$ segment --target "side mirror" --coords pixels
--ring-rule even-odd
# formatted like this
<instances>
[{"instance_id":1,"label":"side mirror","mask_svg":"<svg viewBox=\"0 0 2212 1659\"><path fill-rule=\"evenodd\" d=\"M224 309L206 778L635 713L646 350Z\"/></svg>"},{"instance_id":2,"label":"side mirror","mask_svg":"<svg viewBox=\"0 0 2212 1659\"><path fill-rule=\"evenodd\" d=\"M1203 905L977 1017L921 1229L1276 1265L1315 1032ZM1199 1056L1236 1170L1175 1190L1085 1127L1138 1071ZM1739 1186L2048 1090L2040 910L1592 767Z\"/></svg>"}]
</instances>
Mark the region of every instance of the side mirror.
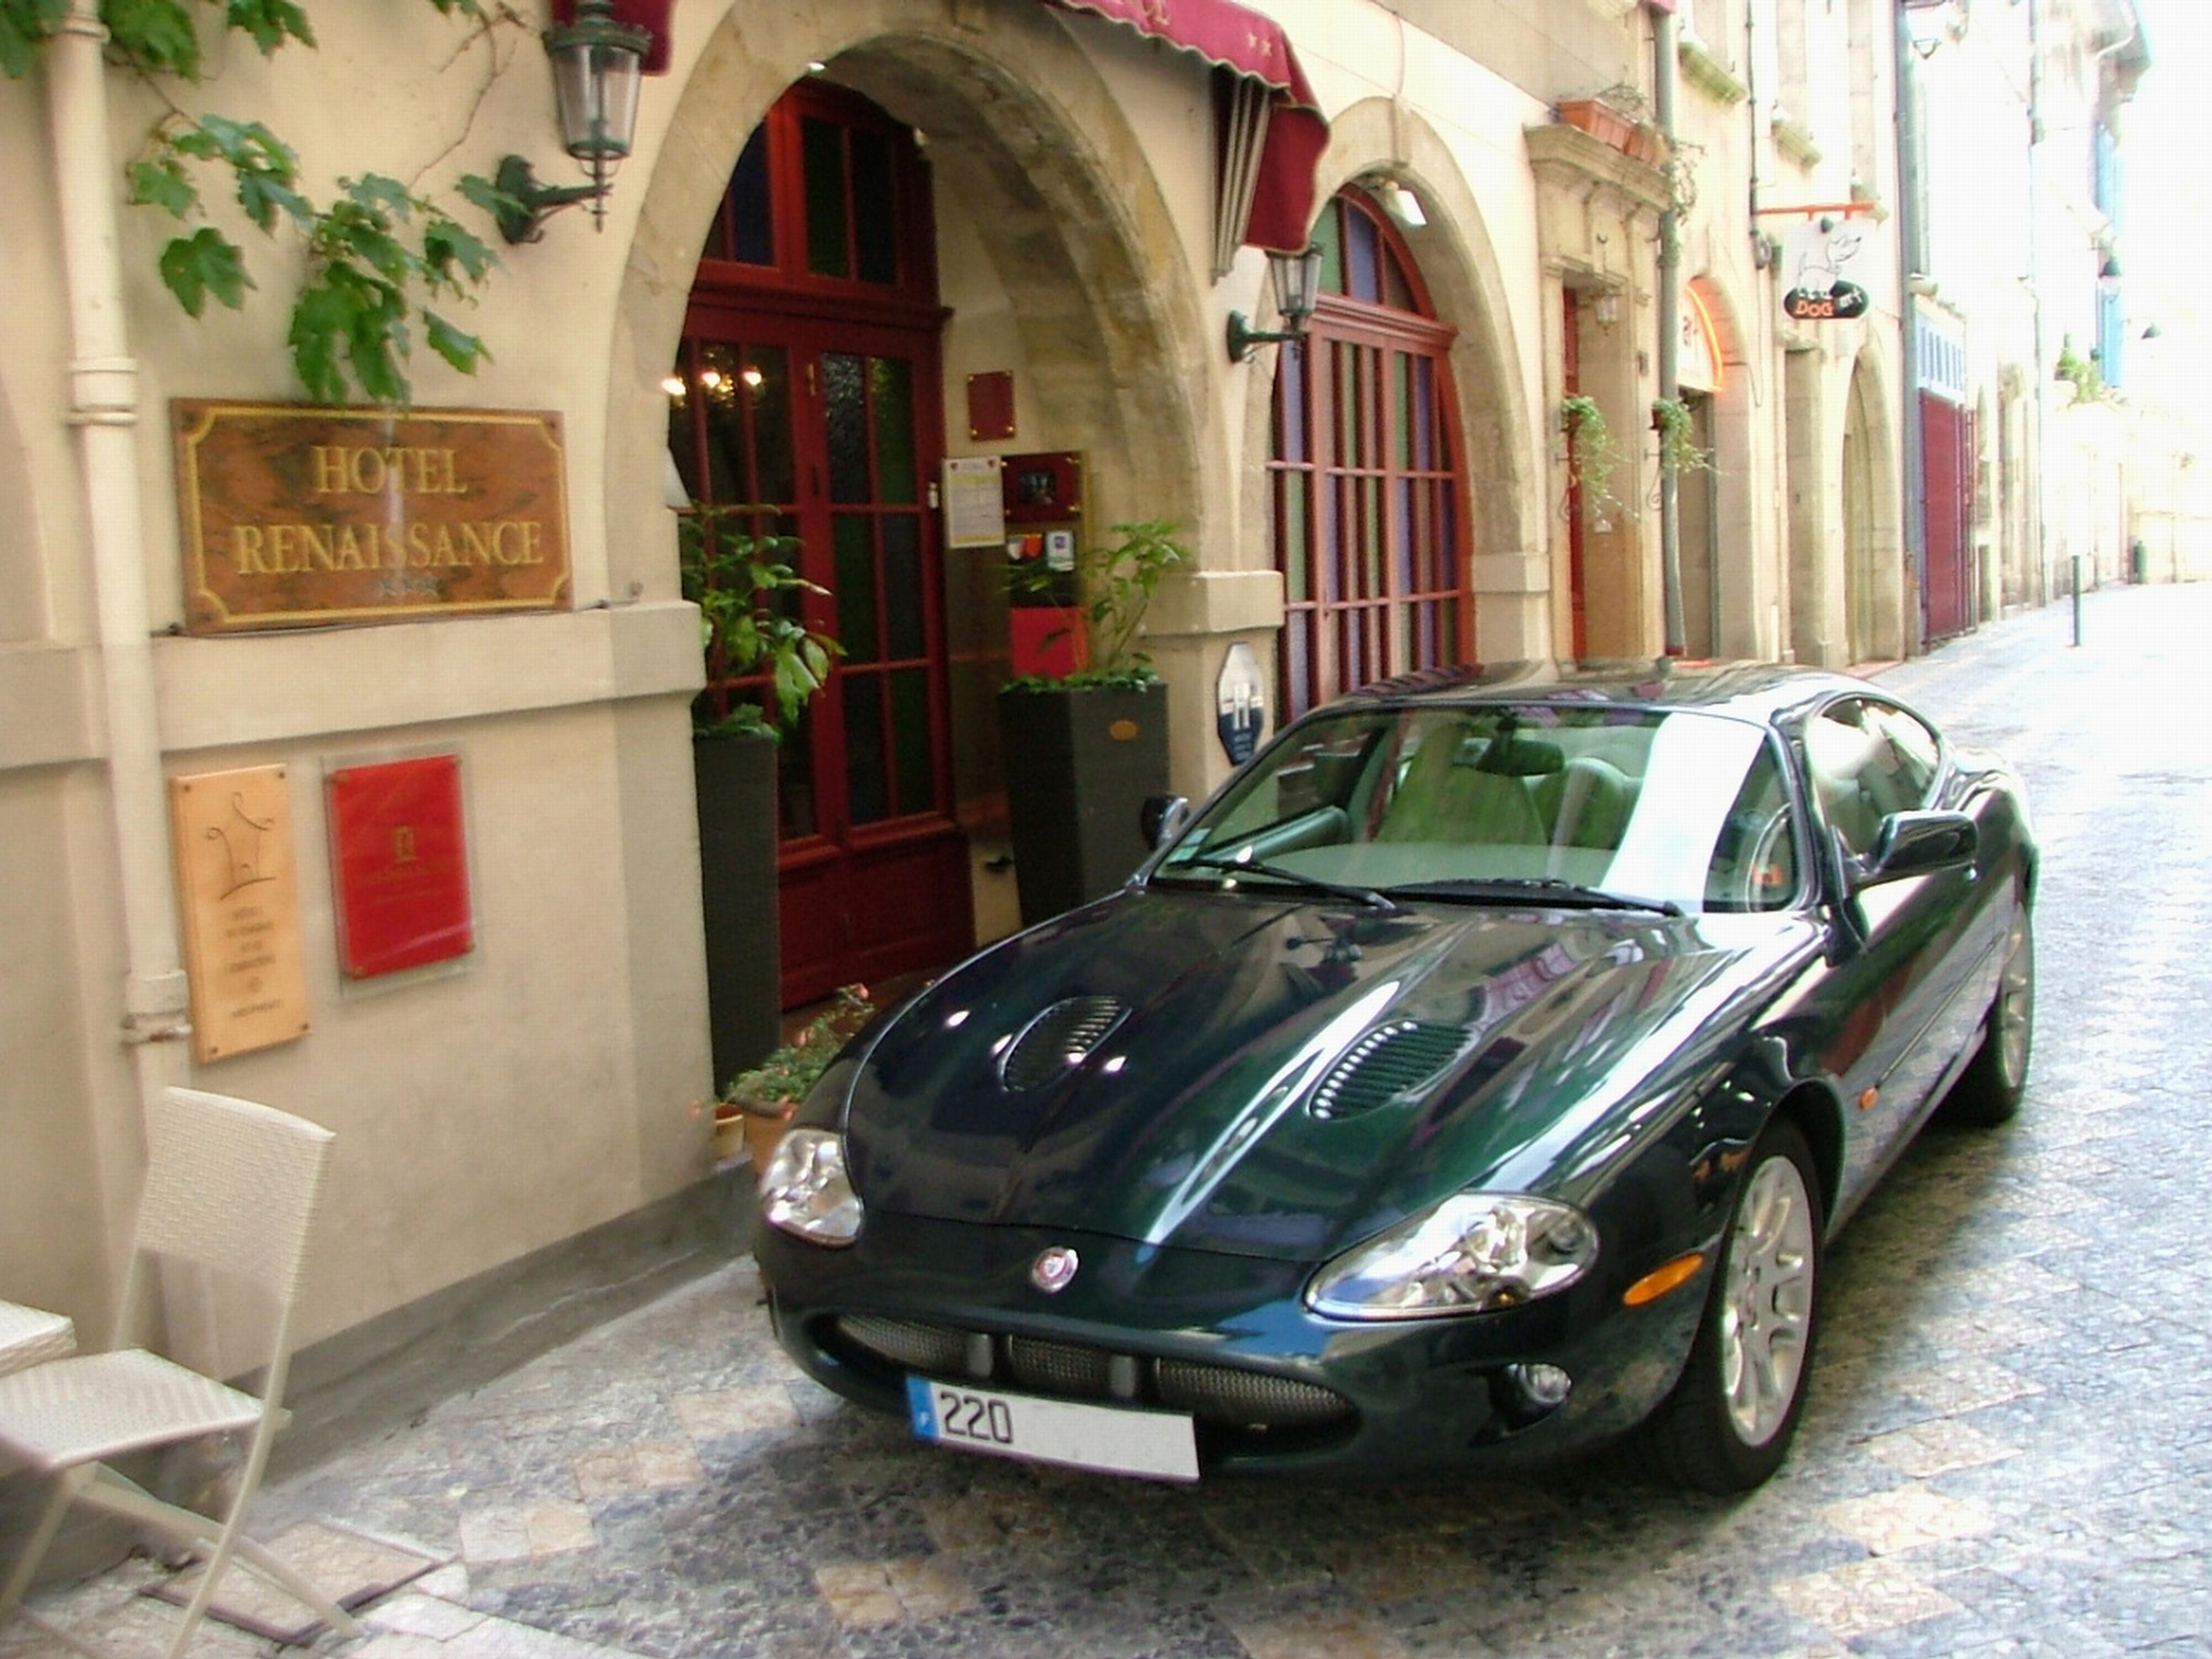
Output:
<instances>
[{"instance_id":1,"label":"side mirror","mask_svg":"<svg viewBox=\"0 0 2212 1659\"><path fill-rule=\"evenodd\" d=\"M1139 831L1146 845L1156 850L1164 846L1177 834L1189 816L1190 807L1187 798L1177 795L1162 795L1147 798L1138 813Z\"/></svg>"},{"instance_id":2,"label":"side mirror","mask_svg":"<svg viewBox=\"0 0 2212 1659\"><path fill-rule=\"evenodd\" d=\"M1856 866L1852 880L1854 890L1900 878L1972 865L1978 853L1978 836L1977 823L1965 812L1912 811L1891 814L1882 820L1873 848Z\"/></svg>"}]
</instances>

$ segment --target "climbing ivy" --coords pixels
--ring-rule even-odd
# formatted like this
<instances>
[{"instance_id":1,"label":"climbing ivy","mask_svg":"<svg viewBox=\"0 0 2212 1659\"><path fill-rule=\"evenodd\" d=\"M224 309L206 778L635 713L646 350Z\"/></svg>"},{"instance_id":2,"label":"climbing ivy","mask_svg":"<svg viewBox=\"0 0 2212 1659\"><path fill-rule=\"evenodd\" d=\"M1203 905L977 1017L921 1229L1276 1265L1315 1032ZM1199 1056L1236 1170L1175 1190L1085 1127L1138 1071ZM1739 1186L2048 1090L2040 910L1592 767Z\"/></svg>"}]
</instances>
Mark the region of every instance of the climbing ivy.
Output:
<instances>
[{"instance_id":1,"label":"climbing ivy","mask_svg":"<svg viewBox=\"0 0 2212 1659\"><path fill-rule=\"evenodd\" d=\"M181 228L163 246L156 262L161 280L189 316L200 317L210 299L236 310L254 283L242 248L209 219L200 180L208 168L230 181L240 210L264 235L296 234L305 246L306 275L293 306L287 340L299 381L317 402L343 403L353 386L375 403L405 404L416 325L430 349L464 374L490 357L484 343L422 301L471 299L497 260L487 244L438 204L381 173L338 179L337 196L319 204L301 190L298 156L263 123L210 113L192 117L173 106L127 167L128 202L166 211ZM110 61L144 78L203 79L196 4L218 6L224 27L246 33L266 58L291 40L311 48L317 43L307 13L291 0L100 0ZM35 67L42 46L65 18L68 0L0 0L0 71L20 80ZM491 216L506 198L489 180L470 173L455 185L466 202ZM476 0L428 0L439 12L490 24Z\"/></svg>"}]
</instances>

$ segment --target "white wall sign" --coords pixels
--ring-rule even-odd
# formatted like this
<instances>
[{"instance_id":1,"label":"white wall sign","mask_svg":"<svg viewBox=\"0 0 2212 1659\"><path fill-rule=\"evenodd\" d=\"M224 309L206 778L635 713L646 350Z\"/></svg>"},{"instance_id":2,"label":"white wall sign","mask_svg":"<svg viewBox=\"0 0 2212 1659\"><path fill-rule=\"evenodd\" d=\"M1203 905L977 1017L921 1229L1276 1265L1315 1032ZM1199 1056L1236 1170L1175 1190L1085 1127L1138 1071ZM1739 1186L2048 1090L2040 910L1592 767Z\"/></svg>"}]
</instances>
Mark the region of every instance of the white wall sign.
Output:
<instances>
[{"instance_id":1,"label":"white wall sign","mask_svg":"<svg viewBox=\"0 0 2212 1659\"><path fill-rule=\"evenodd\" d=\"M1217 682L1217 727L1224 752L1233 764L1241 764L1255 752L1267 720L1266 693L1256 657L1249 643L1238 640L1229 646Z\"/></svg>"}]
</instances>

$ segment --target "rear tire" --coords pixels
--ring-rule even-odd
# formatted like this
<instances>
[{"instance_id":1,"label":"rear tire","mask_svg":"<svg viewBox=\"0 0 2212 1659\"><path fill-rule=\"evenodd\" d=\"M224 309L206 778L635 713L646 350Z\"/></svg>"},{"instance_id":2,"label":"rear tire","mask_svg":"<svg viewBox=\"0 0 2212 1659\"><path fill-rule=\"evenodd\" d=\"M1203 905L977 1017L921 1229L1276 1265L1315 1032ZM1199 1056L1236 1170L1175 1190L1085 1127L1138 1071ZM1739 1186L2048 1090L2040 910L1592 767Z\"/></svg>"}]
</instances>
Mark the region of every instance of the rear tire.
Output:
<instances>
[{"instance_id":1,"label":"rear tire","mask_svg":"<svg viewBox=\"0 0 2212 1659\"><path fill-rule=\"evenodd\" d=\"M1648 1461L1668 1482L1716 1494L1745 1492L1766 1481L1786 1455L1802 1412L1816 1333L1824 1222L1821 1188L1811 1150L1793 1121L1777 1116L1754 1146L1715 1268L1703 1316L1683 1374L1643 1432Z\"/></svg>"},{"instance_id":2,"label":"rear tire","mask_svg":"<svg viewBox=\"0 0 2212 1659\"><path fill-rule=\"evenodd\" d=\"M2032 915L2025 896L2021 896L1999 983L1984 1021L1981 1047L1954 1086L1942 1109L1950 1121L1968 1127L1994 1127L2014 1117L2024 1096L2033 1045L2034 1007L2034 971Z\"/></svg>"}]
</instances>

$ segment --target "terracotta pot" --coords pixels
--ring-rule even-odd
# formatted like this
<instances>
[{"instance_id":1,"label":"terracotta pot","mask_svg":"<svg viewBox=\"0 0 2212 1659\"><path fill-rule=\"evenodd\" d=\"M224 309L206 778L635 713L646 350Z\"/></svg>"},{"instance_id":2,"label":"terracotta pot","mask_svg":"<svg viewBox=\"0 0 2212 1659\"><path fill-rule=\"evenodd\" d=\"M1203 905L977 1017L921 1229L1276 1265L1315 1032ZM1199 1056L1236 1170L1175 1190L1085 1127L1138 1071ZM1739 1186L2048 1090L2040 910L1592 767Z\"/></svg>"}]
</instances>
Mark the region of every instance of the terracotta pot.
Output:
<instances>
[{"instance_id":1,"label":"terracotta pot","mask_svg":"<svg viewBox=\"0 0 2212 1659\"><path fill-rule=\"evenodd\" d=\"M1619 111L1596 99L1564 100L1556 106L1560 121L1588 133L1623 153L1628 153L1637 125Z\"/></svg>"},{"instance_id":2,"label":"terracotta pot","mask_svg":"<svg viewBox=\"0 0 2212 1659\"><path fill-rule=\"evenodd\" d=\"M1632 129L1626 153L1635 159L1654 167L1661 165L1665 159L1666 143L1657 128L1647 124L1636 124Z\"/></svg>"},{"instance_id":3,"label":"terracotta pot","mask_svg":"<svg viewBox=\"0 0 2212 1659\"><path fill-rule=\"evenodd\" d=\"M740 1115L744 1142L750 1153L756 1176L764 1173L788 1126L795 1107L790 1103L746 1103Z\"/></svg>"},{"instance_id":4,"label":"terracotta pot","mask_svg":"<svg viewBox=\"0 0 2212 1659\"><path fill-rule=\"evenodd\" d=\"M721 1163L735 1158L745 1151L744 1115L733 1103L718 1102L715 1107L711 1152L715 1162Z\"/></svg>"}]
</instances>

